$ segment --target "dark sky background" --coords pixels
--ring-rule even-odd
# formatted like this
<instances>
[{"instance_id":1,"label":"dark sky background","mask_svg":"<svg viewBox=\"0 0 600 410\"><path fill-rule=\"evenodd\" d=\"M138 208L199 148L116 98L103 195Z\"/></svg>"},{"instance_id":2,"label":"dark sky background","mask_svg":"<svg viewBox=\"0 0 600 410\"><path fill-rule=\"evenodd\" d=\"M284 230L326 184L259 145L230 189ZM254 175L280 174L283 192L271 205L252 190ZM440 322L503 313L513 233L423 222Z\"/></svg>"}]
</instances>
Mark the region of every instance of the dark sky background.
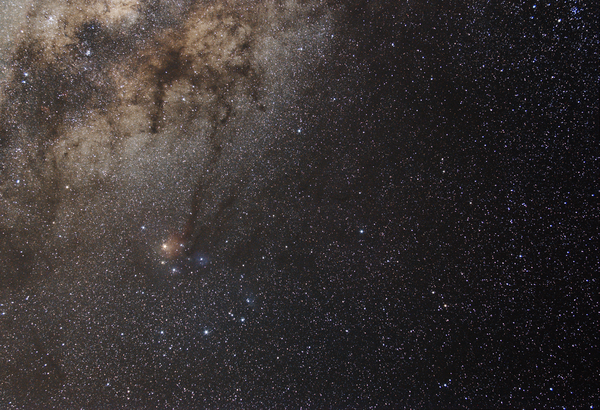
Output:
<instances>
[{"instance_id":1,"label":"dark sky background","mask_svg":"<svg viewBox=\"0 0 600 410\"><path fill-rule=\"evenodd\" d=\"M0 408L336 408L592 408L600 404L598 346L599 192L599 7L590 1L529 2L335 1L244 2L166 1L82 2L82 9L52 0L3 6L0 118Z\"/></svg>"}]
</instances>

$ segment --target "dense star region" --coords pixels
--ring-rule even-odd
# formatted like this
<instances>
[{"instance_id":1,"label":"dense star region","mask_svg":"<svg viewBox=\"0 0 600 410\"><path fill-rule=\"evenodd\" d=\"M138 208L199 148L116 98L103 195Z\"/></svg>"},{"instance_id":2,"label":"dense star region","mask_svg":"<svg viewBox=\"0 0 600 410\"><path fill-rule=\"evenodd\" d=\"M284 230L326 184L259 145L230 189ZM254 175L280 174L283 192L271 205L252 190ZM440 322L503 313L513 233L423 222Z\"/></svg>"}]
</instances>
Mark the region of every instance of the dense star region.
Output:
<instances>
[{"instance_id":1,"label":"dense star region","mask_svg":"<svg viewBox=\"0 0 600 410\"><path fill-rule=\"evenodd\" d=\"M212 408L217 409L322 408L593 408L600 402L598 349L599 185L598 7L586 0L515 4L505 2L351 1L57 0L14 0L0 4L0 408Z\"/></svg>"}]
</instances>

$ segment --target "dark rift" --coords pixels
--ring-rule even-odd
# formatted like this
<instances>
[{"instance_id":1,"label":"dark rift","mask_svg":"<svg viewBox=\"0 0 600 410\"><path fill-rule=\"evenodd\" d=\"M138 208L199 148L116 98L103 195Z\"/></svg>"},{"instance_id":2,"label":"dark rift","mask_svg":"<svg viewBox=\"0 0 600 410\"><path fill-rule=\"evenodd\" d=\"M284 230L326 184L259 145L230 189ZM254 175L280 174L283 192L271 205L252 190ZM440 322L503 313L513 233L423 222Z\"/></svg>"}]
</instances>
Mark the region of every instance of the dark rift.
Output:
<instances>
[{"instance_id":1,"label":"dark rift","mask_svg":"<svg viewBox=\"0 0 600 410\"><path fill-rule=\"evenodd\" d=\"M65 200L64 190L80 196L103 195L111 190L98 188L112 184L110 171L104 174L98 170L119 160L122 146L137 138L147 144L188 144L201 138L208 151L203 154L213 166L220 158L226 133L220 131L236 113L234 101L242 99L258 110L264 109L260 102L264 73L256 59L257 40L264 28L265 9L253 2L240 2L188 0L170 2L155 0L91 1L48 1L36 2L15 37L9 60L9 68L0 91L0 214L0 236L11 239L0 242L0 255L7 255L12 265L31 271L39 265L34 252L27 249L47 247L55 221ZM24 272L6 268L0 272L0 280L20 282L27 276ZM191 236L191 220L185 232L186 240Z\"/></svg>"},{"instance_id":2,"label":"dark rift","mask_svg":"<svg viewBox=\"0 0 600 410\"><path fill-rule=\"evenodd\" d=\"M230 102L232 93L244 93L257 100L261 82L260 71L254 61L252 47L257 28L255 13L222 2L184 2L175 7L159 1L147 1L117 10L88 11L106 7L105 2L71 4L55 17L41 7L30 12L32 21L46 21L48 27L25 27L13 54L11 65L12 70L4 92L5 98L1 106L0 137L4 146L19 135L28 134L38 145L55 141L71 127L83 125L91 116L103 116L109 121L111 134L126 138L130 132L146 132L157 134L174 126L181 127L201 117L216 127L227 121L232 112ZM131 123L133 114L140 129L133 130L124 123Z\"/></svg>"},{"instance_id":3,"label":"dark rift","mask_svg":"<svg viewBox=\"0 0 600 410\"><path fill-rule=\"evenodd\" d=\"M52 271L81 247L97 244L101 237L119 244L128 235L140 234L138 225L152 220L155 230L135 240L167 244L163 253L174 257L211 245L236 208L245 173L243 160L258 161L270 135L259 130L288 117L288 108L304 86L310 62L320 61L332 38L329 5L322 1L133 0L36 0L11 37L13 46L3 58L8 70L0 75L0 238L0 256L9 261L0 271L0 281L17 284L34 274ZM299 44L317 43L305 52ZM154 250L138 260L153 259Z\"/></svg>"}]
</instances>

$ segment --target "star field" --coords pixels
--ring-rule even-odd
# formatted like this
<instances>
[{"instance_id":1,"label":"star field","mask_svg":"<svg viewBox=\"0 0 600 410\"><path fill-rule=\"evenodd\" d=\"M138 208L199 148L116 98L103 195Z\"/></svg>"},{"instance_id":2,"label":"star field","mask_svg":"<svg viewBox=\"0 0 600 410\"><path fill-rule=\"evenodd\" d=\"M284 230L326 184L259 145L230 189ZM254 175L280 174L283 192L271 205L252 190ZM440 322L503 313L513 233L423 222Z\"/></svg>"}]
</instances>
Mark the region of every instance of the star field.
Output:
<instances>
[{"instance_id":1,"label":"star field","mask_svg":"<svg viewBox=\"0 0 600 410\"><path fill-rule=\"evenodd\" d=\"M598 321L599 218L598 9L591 2L469 3L333 1L248 2L152 1L93 2L78 8L47 0L1 5L0 36L0 408L257 408L364 409L431 408L594 408L599 404Z\"/></svg>"}]
</instances>

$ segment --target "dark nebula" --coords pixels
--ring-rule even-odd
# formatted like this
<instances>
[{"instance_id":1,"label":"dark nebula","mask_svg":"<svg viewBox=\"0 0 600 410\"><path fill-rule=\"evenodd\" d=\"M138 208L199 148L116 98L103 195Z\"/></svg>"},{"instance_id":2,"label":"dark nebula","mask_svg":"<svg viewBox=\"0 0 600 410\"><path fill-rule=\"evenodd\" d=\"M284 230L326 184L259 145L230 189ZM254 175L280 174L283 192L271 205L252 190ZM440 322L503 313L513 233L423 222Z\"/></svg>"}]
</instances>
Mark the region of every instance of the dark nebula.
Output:
<instances>
[{"instance_id":1,"label":"dark nebula","mask_svg":"<svg viewBox=\"0 0 600 410\"><path fill-rule=\"evenodd\" d=\"M592 2L564 1L548 3L464 2L117 0L17 0L0 8L0 408L398 409L403 408L593 408L600 403L598 347L599 195L598 61L600 37L598 9Z\"/></svg>"}]
</instances>

